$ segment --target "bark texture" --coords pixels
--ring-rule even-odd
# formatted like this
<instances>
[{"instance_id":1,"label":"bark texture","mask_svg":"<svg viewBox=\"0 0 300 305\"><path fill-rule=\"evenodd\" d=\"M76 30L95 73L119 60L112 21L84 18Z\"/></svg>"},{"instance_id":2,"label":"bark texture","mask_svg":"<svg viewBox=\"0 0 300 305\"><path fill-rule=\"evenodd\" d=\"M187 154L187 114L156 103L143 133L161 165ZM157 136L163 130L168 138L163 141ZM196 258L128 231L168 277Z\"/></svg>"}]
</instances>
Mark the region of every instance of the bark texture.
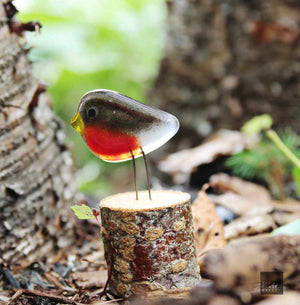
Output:
<instances>
[{"instance_id":1,"label":"bark texture","mask_svg":"<svg viewBox=\"0 0 300 305\"><path fill-rule=\"evenodd\" d=\"M206 136L216 129L223 128L240 128L245 121L255 115L268 112L273 116L277 126L290 126L299 132L300 128L299 88L300 72L299 56L300 52L300 5L299 1L259 0L248 1L240 0L221 1L215 0L175 0L169 2L169 25L164 58L161 63L160 71L152 90L149 95L149 99L177 116L181 122L181 130L179 136L175 138L182 144L197 145L200 139Z\"/></svg>"},{"instance_id":2,"label":"bark texture","mask_svg":"<svg viewBox=\"0 0 300 305\"><path fill-rule=\"evenodd\" d=\"M73 198L74 190L71 184L72 179L71 166L72 160L64 142L64 135L61 122L50 109L51 101L44 88L33 75L31 67L27 57L28 50L23 46L24 40L20 37L23 25L17 22L13 17L15 10L12 3L0 0L0 75L1 79L0 88L0 241L0 263L13 263L25 257L30 261L40 259L55 248L64 247L70 244L73 235L72 226L68 217L68 210L64 207Z\"/></svg>"},{"instance_id":3,"label":"bark texture","mask_svg":"<svg viewBox=\"0 0 300 305\"><path fill-rule=\"evenodd\" d=\"M107 198L100 202L102 223L111 239L114 259L110 289L114 294L124 297L156 290L191 287L198 283L200 276L196 257L193 233L193 224L190 203L190 196L185 193L170 191L157 191L152 194L154 200L147 199L147 192L140 192L141 199L136 202L134 193L119 194ZM104 236L105 252L108 267L110 264L112 255L108 239Z\"/></svg>"}]
</instances>

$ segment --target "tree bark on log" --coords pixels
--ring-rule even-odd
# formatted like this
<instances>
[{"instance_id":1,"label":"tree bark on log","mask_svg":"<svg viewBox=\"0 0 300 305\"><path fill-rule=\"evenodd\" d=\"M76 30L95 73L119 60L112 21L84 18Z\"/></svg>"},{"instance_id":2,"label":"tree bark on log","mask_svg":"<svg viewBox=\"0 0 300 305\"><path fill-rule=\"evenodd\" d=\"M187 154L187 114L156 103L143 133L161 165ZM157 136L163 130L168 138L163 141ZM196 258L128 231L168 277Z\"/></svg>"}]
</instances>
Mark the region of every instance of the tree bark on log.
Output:
<instances>
[{"instance_id":1,"label":"tree bark on log","mask_svg":"<svg viewBox=\"0 0 300 305\"><path fill-rule=\"evenodd\" d=\"M300 1L258 0L251 1L235 0L226 1L206 0L202 1L186 0L169 1L168 32L164 58L161 63L160 71L153 87L149 94L149 99L164 109L178 116L181 122L181 129L179 135L175 138L183 147L198 145L200 140L218 128L240 128L243 123L254 115L265 113L269 113L273 116L276 126L289 126L299 133L300 129L299 87L300 75L299 55L300 51Z\"/></svg>"},{"instance_id":2,"label":"tree bark on log","mask_svg":"<svg viewBox=\"0 0 300 305\"><path fill-rule=\"evenodd\" d=\"M139 294L156 290L192 287L200 281L199 268L197 262L195 250L195 243L193 235L193 224L190 203L190 196L186 193L171 191L156 191L152 192L153 200L149 200L147 191L139 192L140 199L136 201L134 192L119 194L108 197L100 202L102 224L109 236L110 240L104 235L105 255L109 269L113 256L112 275L109 286L111 291L118 296L127 297L133 294Z\"/></svg>"},{"instance_id":3,"label":"tree bark on log","mask_svg":"<svg viewBox=\"0 0 300 305\"><path fill-rule=\"evenodd\" d=\"M33 75L30 63L27 58L28 51L23 45L24 41L20 37L22 24L13 18L16 10L10 1L0 0L0 75L1 79L0 88L0 220L0 264L4 263L11 264L25 257L29 261L40 260L43 256L47 256L52 249L68 246L73 239L72 225L68 216L68 210L64 207L73 198L75 191L71 183L72 179L71 166L72 162L69 152L64 143L64 134L61 122L53 113L50 107L51 101L44 88Z\"/></svg>"}]
</instances>

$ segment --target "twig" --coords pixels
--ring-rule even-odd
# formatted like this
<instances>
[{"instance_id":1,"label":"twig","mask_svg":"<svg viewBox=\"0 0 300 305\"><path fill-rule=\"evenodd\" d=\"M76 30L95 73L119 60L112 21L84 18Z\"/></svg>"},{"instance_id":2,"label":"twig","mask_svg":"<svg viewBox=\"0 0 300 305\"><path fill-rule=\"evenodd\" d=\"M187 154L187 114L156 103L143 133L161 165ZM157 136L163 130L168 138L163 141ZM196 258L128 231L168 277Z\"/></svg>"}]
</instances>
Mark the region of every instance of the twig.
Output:
<instances>
[{"instance_id":1,"label":"twig","mask_svg":"<svg viewBox=\"0 0 300 305\"><path fill-rule=\"evenodd\" d=\"M274 130L270 129L268 130L266 130L266 134L269 138L277 147L300 171L300 161L293 153L282 141L278 135Z\"/></svg>"},{"instance_id":2,"label":"twig","mask_svg":"<svg viewBox=\"0 0 300 305\"><path fill-rule=\"evenodd\" d=\"M8 303L7 305L9 305L13 304L13 302L17 300L23 293L23 292L22 290L18 290L12 297Z\"/></svg>"},{"instance_id":3,"label":"twig","mask_svg":"<svg viewBox=\"0 0 300 305\"><path fill-rule=\"evenodd\" d=\"M105 264L105 261L97 262L90 260L86 258L81 258L81 261L85 261L89 263L90 264L100 267L101 266L105 266L106 262Z\"/></svg>"},{"instance_id":4,"label":"twig","mask_svg":"<svg viewBox=\"0 0 300 305\"><path fill-rule=\"evenodd\" d=\"M77 292L71 299L71 301L75 301L74 302L78 299L79 295Z\"/></svg>"},{"instance_id":5,"label":"twig","mask_svg":"<svg viewBox=\"0 0 300 305\"><path fill-rule=\"evenodd\" d=\"M62 285L57 278L50 273L44 273L43 275L47 280L53 284L58 288L65 291L77 292L77 289L70 287Z\"/></svg>"},{"instance_id":6,"label":"twig","mask_svg":"<svg viewBox=\"0 0 300 305\"><path fill-rule=\"evenodd\" d=\"M20 298L21 295L38 296L48 298L55 301L67 304L71 304L75 305L79 304L74 301L66 298L62 296L59 296L53 295L36 290L29 290L21 289L16 292L7 305L11 305Z\"/></svg>"}]
</instances>

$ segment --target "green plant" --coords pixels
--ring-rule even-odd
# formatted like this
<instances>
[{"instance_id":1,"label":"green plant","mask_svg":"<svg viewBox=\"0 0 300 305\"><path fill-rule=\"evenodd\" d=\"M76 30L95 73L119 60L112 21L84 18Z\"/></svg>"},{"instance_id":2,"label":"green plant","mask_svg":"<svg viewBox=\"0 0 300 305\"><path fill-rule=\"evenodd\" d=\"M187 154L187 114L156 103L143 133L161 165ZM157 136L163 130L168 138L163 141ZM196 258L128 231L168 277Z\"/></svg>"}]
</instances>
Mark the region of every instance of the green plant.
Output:
<instances>
[{"instance_id":1,"label":"green plant","mask_svg":"<svg viewBox=\"0 0 300 305\"><path fill-rule=\"evenodd\" d=\"M275 131L271 129L272 119L269 115L265 114L260 116L255 117L249 121L242 127L242 131L247 134L255 134L262 133L261 139L254 148L246 150L232 156L226 161L226 165L232 169L233 173L246 179L258 179L266 181L271 191L275 197L280 198L285 197L284 184L286 176L292 174L297 187L298 194L300 194L300 162L299 158L300 154L300 137L294 132L291 129L287 128L282 131L278 135Z\"/></svg>"}]
</instances>

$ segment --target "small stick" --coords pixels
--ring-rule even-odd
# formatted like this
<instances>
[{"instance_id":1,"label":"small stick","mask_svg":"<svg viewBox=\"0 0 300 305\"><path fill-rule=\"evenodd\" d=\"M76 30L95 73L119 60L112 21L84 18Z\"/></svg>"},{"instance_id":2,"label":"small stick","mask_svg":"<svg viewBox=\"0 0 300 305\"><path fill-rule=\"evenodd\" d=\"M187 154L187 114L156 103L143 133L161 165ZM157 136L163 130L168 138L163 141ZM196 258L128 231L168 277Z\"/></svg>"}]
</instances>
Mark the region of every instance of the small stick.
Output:
<instances>
[{"instance_id":1,"label":"small stick","mask_svg":"<svg viewBox=\"0 0 300 305\"><path fill-rule=\"evenodd\" d=\"M19 299L19 298L23 293L23 291L21 290L17 290L13 296L12 296L10 300L7 304L8 305L12 305L14 302L15 301Z\"/></svg>"},{"instance_id":2,"label":"small stick","mask_svg":"<svg viewBox=\"0 0 300 305\"><path fill-rule=\"evenodd\" d=\"M35 296L45 297L60 303L71 304L76 305L76 302L69 299L65 297L56 295L52 295L48 293L45 293L41 291L35 290L31 290L21 289L17 291L8 303L8 305L11 305L15 303L22 295Z\"/></svg>"},{"instance_id":3,"label":"small stick","mask_svg":"<svg viewBox=\"0 0 300 305\"><path fill-rule=\"evenodd\" d=\"M149 195L149 199L152 200L151 193L150 175L149 172L148 168L147 161L145 154L142 148L143 147L140 147L141 151L142 152L145 165L147 178L147 182Z\"/></svg>"},{"instance_id":4,"label":"small stick","mask_svg":"<svg viewBox=\"0 0 300 305\"><path fill-rule=\"evenodd\" d=\"M132 150L130 150L130 155L131 153L133 167L134 177L134 181L136 196L136 200L138 200L138 193L137 189L136 176L136 169L135 158L133 154Z\"/></svg>"},{"instance_id":5,"label":"small stick","mask_svg":"<svg viewBox=\"0 0 300 305\"><path fill-rule=\"evenodd\" d=\"M62 285L57 278L50 273L45 272L44 274L43 274L46 279L53 284L58 288L65 291L73 292L77 292L78 290L71 287Z\"/></svg>"}]
</instances>

